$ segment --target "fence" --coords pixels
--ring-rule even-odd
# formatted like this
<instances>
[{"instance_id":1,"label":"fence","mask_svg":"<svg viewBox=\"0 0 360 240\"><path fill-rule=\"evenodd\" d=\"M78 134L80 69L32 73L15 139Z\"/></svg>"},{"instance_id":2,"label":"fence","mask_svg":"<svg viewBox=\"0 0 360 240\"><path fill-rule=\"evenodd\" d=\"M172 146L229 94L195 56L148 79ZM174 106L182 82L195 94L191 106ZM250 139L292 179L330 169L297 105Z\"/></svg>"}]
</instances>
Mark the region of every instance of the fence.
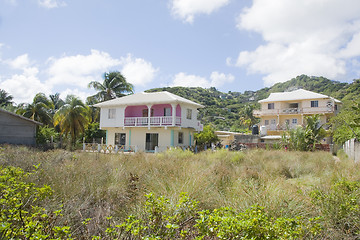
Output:
<instances>
[{"instance_id":1,"label":"fence","mask_svg":"<svg viewBox=\"0 0 360 240\"><path fill-rule=\"evenodd\" d=\"M348 140L348 141L344 143L343 148L345 152L348 156L348 157L352 159L356 162L359 162L360 160L360 142L358 142L358 140L354 138L355 139Z\"/></svg>"}]
</instances>

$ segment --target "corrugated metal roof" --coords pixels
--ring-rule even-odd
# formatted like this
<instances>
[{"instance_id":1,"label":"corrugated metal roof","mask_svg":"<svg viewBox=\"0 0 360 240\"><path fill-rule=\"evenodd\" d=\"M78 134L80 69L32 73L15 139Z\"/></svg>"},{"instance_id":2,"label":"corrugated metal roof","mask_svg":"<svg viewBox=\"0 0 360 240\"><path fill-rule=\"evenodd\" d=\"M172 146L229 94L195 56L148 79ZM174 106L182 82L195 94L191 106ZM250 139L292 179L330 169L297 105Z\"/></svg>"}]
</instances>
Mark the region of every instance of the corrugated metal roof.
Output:
<instances>
[{"instance_id":1,"label":"corrugated metal roof","mask_svg":"<svg viewBox=\"0 0 360 240\"><path fill-rule=\"evenodd\" d=\"M130 95L95 104L94 106L97 107L110 107L114 106L133 105L161 104L182 103L184 103L190 105L195 106L198 108L203 108L204 106L200 104L194 102L166 91L165 91L160 92L148 93L143 92Z\"/></svg>"},{"instance_id":2,"label":"corrugated metal roof","mask_svg":"<svg viewBox=\"0 0 360 240\"><path fill-rule=\"evenodd\" d=\"M298 89L298 90L287 92L271 93L269 97L265 99L259 101L260 103L265 102L270 102L287 101L291 101L309 99L332 99L336 102L342 102L338 100L323 94L321 94L306 90L302 89Z\"/></svg>"},{"instance_id":3,"label":"corrugated metal roof","mask_svg":"<svg viewBox=\"0 0 360 240\"><path fill-rule=\"evenodd\" d=\"M24 120L31 122L38 125L42 125L44 124L33 120L17 114L10 112L0 108L0 112L3 112L7 114L11 115L15 117L17 117Z\"/></svg>"}]
</instances>

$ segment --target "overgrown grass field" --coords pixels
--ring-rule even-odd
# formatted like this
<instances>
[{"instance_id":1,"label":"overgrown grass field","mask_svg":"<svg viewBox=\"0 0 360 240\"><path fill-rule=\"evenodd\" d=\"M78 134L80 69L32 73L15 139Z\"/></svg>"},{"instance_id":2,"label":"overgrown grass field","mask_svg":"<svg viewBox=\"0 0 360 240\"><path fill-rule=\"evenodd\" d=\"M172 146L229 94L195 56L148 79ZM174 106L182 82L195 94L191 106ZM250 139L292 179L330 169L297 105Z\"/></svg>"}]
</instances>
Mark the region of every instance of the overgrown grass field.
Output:
<instances>
[{"instance_id":1,"label":"overgrown grass field","mask_svg":"<svg viewBox=\"0 0 360 240\"><path fill-rule=\"evenodd\" d=\"M23 181L33 183L37 186L49 185L53 193L47 198L39 199L36 203L48 213L61 209L61 213L56 218L56 224L69 227L65 232L74 239L136 239L144 237L151 239L195 238L202 239L277 239L303 238L330 239L358 239L360 235L360 175L359 166L346 158L342 153L337 160L328 152L288 152L281 150L251 150L243 152L232 152L221 150L214 152L208 151L197 154L176 149L157 154L108 154L73 152L58 150L43 152L22 147L3 146L0 151L0 164L2 170L12 165L32 174ZM3 179L1 198L5 198ZM290 235L281 229L292 231ZM230 225L227 221L233 219Z\"/></svg>"}]
</instances>

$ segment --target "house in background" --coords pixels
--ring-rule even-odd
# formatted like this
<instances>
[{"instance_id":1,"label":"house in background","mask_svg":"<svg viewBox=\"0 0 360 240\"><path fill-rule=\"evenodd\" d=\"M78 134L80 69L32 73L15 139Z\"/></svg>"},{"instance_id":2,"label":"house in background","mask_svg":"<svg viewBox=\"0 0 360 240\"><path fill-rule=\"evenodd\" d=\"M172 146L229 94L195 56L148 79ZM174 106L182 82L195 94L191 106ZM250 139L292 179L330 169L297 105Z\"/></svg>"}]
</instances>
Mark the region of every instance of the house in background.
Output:
<instances>
[{"instance_id":1,"label":"house in background","mask_svg":"<svg viewBox=\"0 0 360 240\"><path fill-rule=\"evenodd\" d=\"M35 121L2 109L0 109L0 144L14 144L21 145L36 146L36 131L37 125L42 125L42 123Z\"/></svg>"},{"instance_id":2,"label":"house in background","mask_svg":"<svg viewBox=\"0 0 360 240\"><path fill-rule=\"evenodd\" d=\"M320 124L326 124L330 118L338 113L342 103L340 101L325 95L302 89L289 92L271 93L269 97L258 102L261 104L261 110L254 110L253 115L260 118L260 133L263 135L281 135L282 131L287 130L287 128L295 128L300 125L301 126L306 125L305 117L317 114L320 114Z\"/></svg>"},{"instance_id":3,"label":"house in background","mask_svg":"<svg viewBox=\"0 0 360 240\"><path fill-rule=\"evenodd\" d=\"M178 96L165 91L163 92L147 93L143 92L111 100L93 105L100 108L100 128L106 131L106 144L125 148L134 147L141 151L154 151L156 146L161 151L169 147L173 147L177 146L186 147L194 145L194 133L202 130L202 126L197 119L198 108L203 108L203 106L187 99Z\"/></svg>"}]
</instances>

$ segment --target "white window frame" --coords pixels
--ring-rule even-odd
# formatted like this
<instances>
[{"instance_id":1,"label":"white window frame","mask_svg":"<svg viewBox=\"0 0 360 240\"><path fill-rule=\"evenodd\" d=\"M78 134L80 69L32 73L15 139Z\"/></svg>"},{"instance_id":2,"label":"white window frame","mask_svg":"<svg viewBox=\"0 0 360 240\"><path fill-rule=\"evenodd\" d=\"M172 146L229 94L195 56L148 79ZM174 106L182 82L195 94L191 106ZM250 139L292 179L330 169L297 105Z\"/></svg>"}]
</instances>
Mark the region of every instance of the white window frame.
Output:
<instances>
[{"instance_id":1,"label":"white window frame","mask_svg":"<svg viewBox=\"0 0 360 240\"><path fill-rule=\"evenodd\" d=\"M318 107L319 105L318 104L318 100L313 100L315 101L311 101L311 107L313 108L314 107Z\"/></svg>"},{"instance_id":2,"label":"white window frame","mask_svg":"<svg viewBox=\"0 0 360 240\"><path fill-rule=\"evenodd\" d=\"M273 109L275 109L275 104L273 103L268 103L268 110Z\"/></svg>"},{"instance_id":3,"label":"white window frame","mask_svg":"<svg viewBox=\"0 0 360 240\"><path fill-rule=\"evenodd\" d=\"M192 109L187 109L187 111L186 118L190 120L192 119Z\"/></svg>"},{"instance_id":4,"label":"white window frame","mask_svg":"<svg viewBox=\"0 0 360 240\"><path fill-rule=\"evenodd\" d=\"M276 125L276 119L271 119L270 124L272 125Z\"/></svg>"},{"instance_id":5,"label":"white window frame","mask_svg":"<svg viewBox=\"0 0 360 240\"><path fill-rule=\"evenodd\" d=\"M265 125L269 125L269 120L265 120Z\"/></svg>"},{"instance_id":6,"label":"white window frame","mask_svg":"<svg viewBox=\"0 0 360 240\"><path fill-rule=\"evenodd\" d=\"M108 119L115 119L116 115L116 109L108 109Z\"/></svg>"},{"instance_id":7,"label":"white window frame","mask_svg":"<svg viewBox=\"0 0 360 240\"><path fill-rule=\"evenodd\" d=\"M298 123L298 119L297 118L293 118L292 120L292 124L295 125L299 124Z\"/></svg>"}]
</instances>

